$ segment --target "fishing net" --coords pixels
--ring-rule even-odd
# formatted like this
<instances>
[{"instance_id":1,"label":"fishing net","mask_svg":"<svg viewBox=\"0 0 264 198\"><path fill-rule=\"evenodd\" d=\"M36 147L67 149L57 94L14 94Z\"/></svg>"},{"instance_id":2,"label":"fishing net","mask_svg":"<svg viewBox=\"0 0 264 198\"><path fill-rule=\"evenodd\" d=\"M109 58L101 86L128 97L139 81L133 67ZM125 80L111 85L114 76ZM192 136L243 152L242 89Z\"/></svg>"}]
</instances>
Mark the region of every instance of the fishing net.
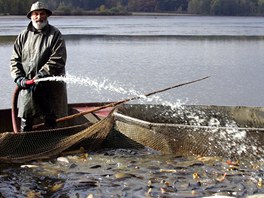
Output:
<instances>
[{"instance_id":1,"label":"fishing net","mask_svg":"<svg viewBox=\"0 0 264 198\"><path fill-rule=\"evenodd\" d=\"M136 142L167 154L172 154L184 156L196 155L209 156L220 156L232 158L251 158L249 159L263 158L264 150L263 146L264 124L264 108L236 107L196 106L189 106L173 109L160 105L137 105L123 105L118 107L114 113L115 119L114 128L130 139Z\"/></svg>"},{"instance_id":2,"label":"fishing net","mask_svg":"<svg viewBox=\"0 0 264 198\"><path fill-rule=\"evenodd\" d=\"M0 134L0 162L21 162L40 159L46 159L57 155L66 150L74 147L78 148L83 147L90 150L95 150L99 148L112 128L113 118L112 116L108 116L108 117L94 124L87 122L86 123L74 126L61 128L50 130L44 130L28 132L20 133L15 134L15 133L8 132Z\"/></svg>"},{"instance_id":3,"label":"fishing net","mask_svg":"<svg viewBox=\"0 0 264 198\"><path fill-rule=\"evenodd\" d=\"M10 132L0 134L0 162L21 162L42 159L47 159L58 155L65 151L76 149L83 147L88 151L93 151L104 148L133 148L138 149L149 147L165 154L171 154L183 156L197 155L208 156L221 156L231 158L247 158L251 159L264 158L263 138L264 130L264 108L244 107L227 107L205 106L187 106L173 109L167 106L157 105L124 104L118 106L105 118L93 124L87 121L77 125L50 130L42 130L15 134Z\"/></svg>"}]
</instances>

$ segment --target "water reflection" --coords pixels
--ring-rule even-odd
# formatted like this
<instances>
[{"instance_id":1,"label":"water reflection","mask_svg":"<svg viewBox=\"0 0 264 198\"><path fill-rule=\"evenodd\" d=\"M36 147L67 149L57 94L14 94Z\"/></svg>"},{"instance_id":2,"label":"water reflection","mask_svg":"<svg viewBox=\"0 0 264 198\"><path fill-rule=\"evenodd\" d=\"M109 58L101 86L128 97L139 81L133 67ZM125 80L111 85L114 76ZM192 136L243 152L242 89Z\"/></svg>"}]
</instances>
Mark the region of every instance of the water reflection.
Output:
<instances>
[{"instance_id":1,"label":"water reflection","mask_svg":"<svg viewBox=\"0 0 264 198\"><path fill-rule=\"evenodd\" d=\"M49 18L50 23L56 26L61 30L63 34L70 34L103 35L208 35L229 35L252 36L257 36L255 35L263 36L264 32L263 27L264 25L262 17L222 17L200 16L53 16ZM16 35L25 28L29 21L25 16L1 16L0 25L0 35Z\"/></svg>"}]
</instances>

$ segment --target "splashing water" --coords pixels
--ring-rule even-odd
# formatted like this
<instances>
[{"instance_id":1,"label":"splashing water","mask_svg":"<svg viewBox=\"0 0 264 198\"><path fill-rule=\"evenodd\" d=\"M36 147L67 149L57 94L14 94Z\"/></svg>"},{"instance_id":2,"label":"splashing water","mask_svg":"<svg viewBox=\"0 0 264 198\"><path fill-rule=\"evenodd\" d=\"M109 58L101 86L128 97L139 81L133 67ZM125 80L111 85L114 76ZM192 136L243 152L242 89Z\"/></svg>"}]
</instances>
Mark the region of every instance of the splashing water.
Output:
<instances>
[{"instance_id":1,"label":"splashing water","mask_svg":"<svg viewBox=\"0 0 264 198\"><path fill-rule=\"evenodd\" d=\"M253 162L256 158L259 161L264 161L264 158L262 158L263 148L260 144L261 140L258 136L258 128L254 129L249 127L249 128L243 123L237 123L235 118L234 118L226 112L219 109L213 107L199 108L199 105L195 105L191 107L193 105L180 105L180 106L172 108L161 113L161 116L174 118L170 120L177 120L176 124L182 124L190 126L193 126L193 130L197 132L197 134L203 135L208 138L208 150L211 150L213 156L216 150L223 151L227 157L238 156L251 162Z\"/></svg>"},{"instance_id":2,"label":"splashing water","mask_svg":"<svg viewBox=\"0 0 264 198\"><path fill-rule=\"evenodd\" d=\"M228 150L232 152L238 153L240 155L250 150L253 155L257 151L257 147L252 140L247 138L247 132L244 130L240 130L235 121L228 119L220 120L211 115L207 114L208 113L201 110L197 110L193 111L189 109L186 109L184 104L188 101L182 102L178 99L176 102L164 101L161 97L156 95L147 97L143 94L135 90L130 88L126 89L120 86L115 82L110 82L106 79L101 82L95 79L92 79L87 77L83 78L68 74L65 76L61 76L41 78L34 81L36 82L47 81L62 81L68 84L72 84L86 86L93 88L97 91L105 90L125 95L125 97L130 96L135 97L139 97L139 102L142 103L155 102L162 105L170 107L171 112L166 111L163 115L168 114L173 118L179 118L185 122L185 124L196 126L198 127L203 126L208 126L213 128L207 132L212 134L212 142L217 142L219 149Z\"/></svg>"},{"instance_id":3,"label":"splashing water","mask_svg":"<svg viewBox=\"0 0 264 198\"><path fill-rule=\"evenodd\" d=\"M151 96L145 97L144 93L140 93L139 91L129 88L130 89L126 89L122 87L115 82L110 82L106 79L101 82L95 79L92 79L88 77L80 77L72 75L67 73L66 76L57 76L41 78L35 80L36 83L46 81L60 81L64 82L68 84L73 84L77 85L88 86L95 89L97 92L104 90L109 91L120 94L125 95L125 97L131 96L134 97L138 97L140 101L149 102L153 102L160 103L163 105L169 106L172 108L179 108L183 103L179 100L176 101L176 103L168 102L170 101L165 101L158 96Z\"/></svg>"},{"instance_id":4,"label":"splashing water","mask_svg":"<svg viewBox=\"0 0 264 198\"><path fill-rule=\"evenodd\" d=\"M35 82L52 81L60 81L64 82L68 84L76 84L85 86L89 86L94 88L99 91L104 90L115 91L113 92L124 94L136 94L136 92L137 91L133 90L128 91L123 88L119 86L116 86L115 83L110 83L106 80L102 81L104 82L99 82L96 80L91 79L87 77L85 78L78 77L73 75L67 74L67 76L58 76L48 77L37 79L36 78Z\"/></svg>"}]
</instances>

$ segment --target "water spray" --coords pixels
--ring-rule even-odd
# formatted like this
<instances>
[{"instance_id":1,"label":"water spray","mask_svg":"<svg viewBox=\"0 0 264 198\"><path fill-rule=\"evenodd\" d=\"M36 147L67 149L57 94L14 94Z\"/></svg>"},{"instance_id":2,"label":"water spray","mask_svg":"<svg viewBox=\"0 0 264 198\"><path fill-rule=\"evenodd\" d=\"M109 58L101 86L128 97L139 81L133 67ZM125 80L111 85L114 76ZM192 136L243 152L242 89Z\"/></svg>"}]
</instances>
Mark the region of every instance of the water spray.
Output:
<instances>
[{"instance_id":1,"label":"water spray","mask_svg":"<svg viewBox=\"0 0 264 198\"><path fill-rule=\"evenodd\" d=\"M34 83L37 83L47 81L59 81L64 82L68 84L76 84L86 86L94 87L98 90L105 90L114 91L114 92L123 94L128 95L126 94L135 95L140 95L136 92L138 91L132 90L128 91L125 89L112 83L107 82L107 80L102 81L104 82L99 82L95 80L93 80L89 78L82 78L67 74L67 76L57 76L47 77L36 79L34 79Z\"/></svg>"}]
</instances>

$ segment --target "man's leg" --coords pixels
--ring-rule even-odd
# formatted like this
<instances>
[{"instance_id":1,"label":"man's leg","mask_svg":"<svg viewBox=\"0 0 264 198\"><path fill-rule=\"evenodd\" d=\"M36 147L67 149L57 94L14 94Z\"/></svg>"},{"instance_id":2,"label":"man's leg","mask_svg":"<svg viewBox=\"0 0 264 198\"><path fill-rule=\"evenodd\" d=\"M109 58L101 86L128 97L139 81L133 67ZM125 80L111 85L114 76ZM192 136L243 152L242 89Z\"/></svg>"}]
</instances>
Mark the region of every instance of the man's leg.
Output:
<instances>
[{"instance_id":1,"label":"man's leg","mask_svg":"<svg viewBox=\"0 0 264 198\"><path fill-rule=\"evenodd\" d=\"M45 118L45 129L53 129L57 127L56 118L57 117L53 114L48 114L50 115L46 115Z\"/></svg>"},{"instance_id":2,"label":"man's leg","mask_svg":"<svg viewBox=\"0 0 264 198\"><path fill-rule=\"evenodd\" d=\"M28 119L22 118L21 119L21 127L20 131L22 132L31 131L32 130L33 120L32 118L26 118Z\"/></svg>"}]
</instances>

